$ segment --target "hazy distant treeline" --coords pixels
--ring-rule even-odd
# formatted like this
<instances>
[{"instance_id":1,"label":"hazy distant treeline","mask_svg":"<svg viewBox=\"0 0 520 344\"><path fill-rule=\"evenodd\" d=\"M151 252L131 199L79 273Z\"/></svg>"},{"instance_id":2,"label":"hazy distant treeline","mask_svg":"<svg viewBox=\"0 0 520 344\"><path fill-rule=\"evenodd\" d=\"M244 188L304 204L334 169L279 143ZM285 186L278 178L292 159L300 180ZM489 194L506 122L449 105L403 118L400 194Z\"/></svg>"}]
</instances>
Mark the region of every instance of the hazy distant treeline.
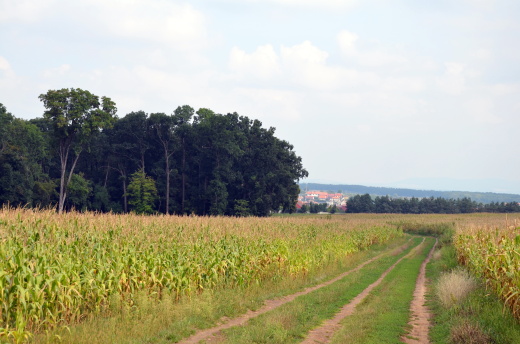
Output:
<instances>
[{"instance_id":1,"label":"hazy distant treeline","mask_svg":"<svg viewBox=\"0 0 520 344\"><path fill-rule=\"evenodd\" d=\"M347 213L392 213L415 214L431 213L442 214L472 213L477 212L497 212L501 213L520 212L520 205L516 202L502 203L494 202L487 204L477 203L469 198L453 199L448 199L440 197L429 197L420 199L415 197L409 198L392 198L388 196L378 196L373 198L368 194L356 195L349 198L347 202Z\"/></svg>"},{"instance_id":2,"label":"hazy distant treeline","mask_svg":"<svg viewBox=\"0 0 520 344\"><path fill-rule=\"evenodd\" d=\"M469 198L479 203L499 203L520 202L520 195L516 194L495 193L487 192L453 191L422 190L399 188L377 187L357 185L308 183L301 183L300 188L303 190L329 190L333 192L340 192L346 194L369 194L373 196L387 196L395 198L409 198L413 197L420 198L439 197L449 199L456 199Z\"/></svg>"}]
</instances>

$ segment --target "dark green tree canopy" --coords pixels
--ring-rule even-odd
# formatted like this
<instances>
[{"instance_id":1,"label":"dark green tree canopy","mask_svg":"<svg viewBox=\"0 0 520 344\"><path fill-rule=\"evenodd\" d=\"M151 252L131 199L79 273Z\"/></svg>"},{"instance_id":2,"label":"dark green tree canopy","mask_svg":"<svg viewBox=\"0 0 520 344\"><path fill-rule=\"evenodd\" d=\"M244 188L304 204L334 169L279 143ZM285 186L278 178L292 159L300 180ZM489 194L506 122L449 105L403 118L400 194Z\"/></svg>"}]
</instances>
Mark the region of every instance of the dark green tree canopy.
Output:
<instances>
[{"instance_id":1,"label":"dark green tree canopy","mask_svg":"<svg viewBox=\"0 0 520 344\"><path fill-rule=\"evenodd\" d=\"M9 203L14 206L22 206L26 205L33 206L44 206L48 205L52 196L52 189L54 185L43 171L42 167L48 154L45 136L35 124L16 118L0 103L0 203Z\"/></svg>"}]
</instances>

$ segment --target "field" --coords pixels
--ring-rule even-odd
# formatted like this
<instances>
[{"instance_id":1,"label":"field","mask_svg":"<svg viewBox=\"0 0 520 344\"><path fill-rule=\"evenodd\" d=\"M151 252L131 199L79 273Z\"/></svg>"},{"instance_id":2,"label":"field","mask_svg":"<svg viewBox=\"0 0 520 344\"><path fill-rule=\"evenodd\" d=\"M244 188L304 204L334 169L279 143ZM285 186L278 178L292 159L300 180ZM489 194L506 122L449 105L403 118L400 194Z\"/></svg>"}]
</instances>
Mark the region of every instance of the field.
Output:
<instances>
[{"instance_id":1,"label":"field","mask_svg":"<svg viewBox=\"0 0 520 344\"><path fill-rule=\"evenodd\" d=\"M457 233L455 237L455 245L459 263L465 266L478 277L486 281L488 285L505 303L511 309L512 313L516 318L520 319L520 224L515 220L503 227L489 226L479 226L469 225L463 226Z\"/></svg>"},{"instance_id":2,"label":"field","mask_svg":"<svg viewBox=\"0 0 520 344\"><path fill-rule=\"evenodd\" d=\"M58 216L54 212L3 208L0 213L0 340L11 342L133 342L187 342L203 330L213 331L207 338L217 342L300 342L367 288L371 288L352 316L339 321L333 334L328 335L333 342L348 342L347 333L363 324L370 326L361 342L381 342L381 338L405 338L409 329L410 307L420 269L438 237L437 271L440 276L442 253L452 247L455 257L498 294L511 308L511 314L518 316L519 257L520 233L514 217L487 214L465 215L335 215L258 218L188 217L69 213ZM371 312L379 306L382 298L389 308L387 316L375 317ZM477 243L494 251L483 257L469 254L484 251L472 241L475 236ZM228 326L247 314L240 326ZM409 234L429 235L425 241ZM439 308L438 316L451 312ZM455 243L451 247L451 232ZM438 278L430 273L430 280Z\"/></svg>"}]
</instances>

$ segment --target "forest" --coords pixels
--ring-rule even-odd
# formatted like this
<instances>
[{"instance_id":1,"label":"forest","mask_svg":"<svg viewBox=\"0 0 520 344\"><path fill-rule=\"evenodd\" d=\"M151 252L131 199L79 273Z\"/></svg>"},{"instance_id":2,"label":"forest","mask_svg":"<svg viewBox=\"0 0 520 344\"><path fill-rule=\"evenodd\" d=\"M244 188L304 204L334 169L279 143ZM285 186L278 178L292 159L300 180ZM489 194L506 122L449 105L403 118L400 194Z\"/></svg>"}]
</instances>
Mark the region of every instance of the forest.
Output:
<instances>
[{"instance_id":1,"label":"forest","mask_svg":"<svg viewBox=\"0 0 520 344\"><path fill-rule=\"evenodd\" d=\"M115 103L108 97L99 97L85 90L72 88L50 91L39 96L45 108L44 116L28 120L16 118L0 103L0 204L18 207L56 207L59 213L73 209L83 211L213 215L266 216L275 211L294 211L299 191L298 180L308 175L291 144L276 137L274 128L264 128L261 122L236 113L218 114L204 107L197 111L187 105L177 107L171 114L161 113L131 112L119 118Z\"/></svg>"},{"instance_id":2,"label":"forest","mask_svg":"<svg viewBox=\"0 0 520 344\"><path fill-rule=\"evenodd\" d=\"M377 196L373 198L368 194L356 195L349 198L347 202L347 213L390 213L413 214L448 214L471 213L481 212L500 213L509 213L520 212L520 205L517 201L507 202L493 202L485 204L474 201L467 197L456 199L448 199L440 197L408 198L392 198L388 196Z\"/></svg>"}]
</instances>

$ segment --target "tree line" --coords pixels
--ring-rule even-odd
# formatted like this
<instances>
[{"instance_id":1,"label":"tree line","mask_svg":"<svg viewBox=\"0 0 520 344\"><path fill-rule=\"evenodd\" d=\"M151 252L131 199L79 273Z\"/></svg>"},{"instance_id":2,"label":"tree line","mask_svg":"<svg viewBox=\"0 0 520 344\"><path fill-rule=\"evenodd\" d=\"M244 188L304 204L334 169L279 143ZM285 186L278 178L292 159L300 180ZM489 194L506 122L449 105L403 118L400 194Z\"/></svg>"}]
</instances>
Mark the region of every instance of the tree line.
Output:
<instances>
[{"instance_id":1,"label":"tree line","mask_svg":"<svg viewBox=\"0 0 520 344\"><path fill-rule=\"evenodd\" d=\"M410 198L415 197L421 199L431 197L439 197L447 199L460 199L465 197L470 198L478 203L488 204L492 202L506 203L514 201L520 202L520 195L516 194L485 192L455 191L421 190L415 189L379 187L343 184L330 184L308 183L306 182L299 186L303 189L312 190L339 190L338 193L349 194L369 194L373 197L378 196L387 196L395 198Z\"/></svg>"},{"instance_id":2,"label":"tree line","mask_svg":"<svg viewBox=\"0 0 520 344\"><path fill-rule=\"evenodd\" d=\"M177 107L171 114L161 113L131 112L120 118L116 114L116 104L108 97L98 97L83 89L50 90L39 97L46 109L42 117L26 120L16 118L0 103L0 203L14 206L55 207L60 212L72 209L83 210L123 212L212 215L265 216L277 210L294 211L299 191L297 181L307 176L300 157L296 155L291 144L276 137L274 128L264 128L261 122L236 113L218 114L204 107L197 111L187 105Z\"/></svg>"},{"instance_id":3,"label":"tree line","mask_svg":"<svg viewBox=\"0 0 520 344\"><path fill-rule=\"evenodd\" d=\"M444 214L470 213L479 212L496 212L501 213L520 212L520 206L518 202L492 202L488 204L477 203L469 198L452 199L428 197L419 199L415 197L409 198L391 198L388 196L378 196L373 198L368 194L356 195L349 198L347 202L347 213L392 213L415 214L431 213Z\"/></svg>"}]
</instances>

